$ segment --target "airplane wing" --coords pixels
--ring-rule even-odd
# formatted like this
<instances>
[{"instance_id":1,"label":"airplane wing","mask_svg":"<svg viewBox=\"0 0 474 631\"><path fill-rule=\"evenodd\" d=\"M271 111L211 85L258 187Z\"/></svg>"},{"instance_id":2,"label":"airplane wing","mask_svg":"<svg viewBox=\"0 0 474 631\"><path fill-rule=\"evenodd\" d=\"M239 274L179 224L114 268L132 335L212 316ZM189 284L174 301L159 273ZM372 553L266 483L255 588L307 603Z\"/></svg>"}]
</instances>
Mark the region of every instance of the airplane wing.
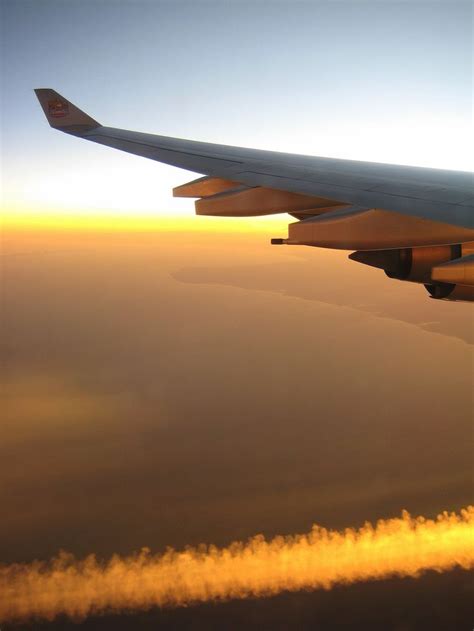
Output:
<instances>
[{"instance_id":1,"label":"airplane wing","mask_svg":"<svg viewBox=\"0 0 474 631\"><path fill-rule=\"evenodd\" d=\"M106 127L100 124L52 89L36 89L36 93L48 121L53 128L100 144L198 173L204 177L174 189L174 196L196 197L196 214L219 216L251 216L287 212L299 220L289 226L289 237L274 242L364 251L451 246L474 241L474 173L307 156L206 143Z\"/></svg>"}]
</instances>

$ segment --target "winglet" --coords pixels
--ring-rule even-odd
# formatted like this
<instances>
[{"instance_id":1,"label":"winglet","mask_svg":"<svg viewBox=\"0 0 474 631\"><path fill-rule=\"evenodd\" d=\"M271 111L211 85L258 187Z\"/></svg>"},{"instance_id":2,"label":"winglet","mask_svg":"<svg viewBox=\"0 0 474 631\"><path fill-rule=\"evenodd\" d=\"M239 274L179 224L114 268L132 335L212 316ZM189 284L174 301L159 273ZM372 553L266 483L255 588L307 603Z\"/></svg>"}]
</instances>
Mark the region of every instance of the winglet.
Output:
<instances>
[{"instance_id":1,"label":"winglet","mask_svg":"<svg viewBox=\"0 0 474 631\"><path fill-rule=\"evenodd\" d=\"M55 91L51 89L40 88L35 90L36 95L51 127L65 132L79 135L83 132L89 131L100 126L100 124Z\"/></svg>"}]
</instances>

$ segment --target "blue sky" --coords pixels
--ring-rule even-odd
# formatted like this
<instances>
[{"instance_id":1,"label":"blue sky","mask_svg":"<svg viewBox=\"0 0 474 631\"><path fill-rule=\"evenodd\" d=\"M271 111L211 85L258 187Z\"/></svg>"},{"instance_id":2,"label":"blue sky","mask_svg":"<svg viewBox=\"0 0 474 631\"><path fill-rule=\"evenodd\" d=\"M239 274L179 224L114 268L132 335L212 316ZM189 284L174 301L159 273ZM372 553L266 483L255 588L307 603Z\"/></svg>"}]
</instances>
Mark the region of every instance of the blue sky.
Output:
<instances>
[{"instance_id":1,"label":"blue sky","mask_svg":"<svg viewBox=\"0 0 474 631\"><path fill-rule=\"evenodd\" d=\"M171 188L195 177L191 174L50 131L32 91L36 87L53 87L105 125L230 144L337 157L474 170L472 151L472 83L473 11L471 2L310 1L208 1L2 0L2 122L3 204L21 213L26 208L84 211L193 214L192 201L171 199Z\"/></svg>"}]
</instances>

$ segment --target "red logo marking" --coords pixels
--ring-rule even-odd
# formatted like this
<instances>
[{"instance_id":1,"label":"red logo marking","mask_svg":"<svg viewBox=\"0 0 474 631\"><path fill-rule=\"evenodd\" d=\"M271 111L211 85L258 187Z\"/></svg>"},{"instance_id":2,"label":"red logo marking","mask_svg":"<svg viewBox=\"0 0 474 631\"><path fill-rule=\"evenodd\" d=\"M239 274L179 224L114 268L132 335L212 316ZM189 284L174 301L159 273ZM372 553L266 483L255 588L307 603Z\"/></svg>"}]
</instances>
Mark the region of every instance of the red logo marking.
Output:
<instances>
[{"instance_id":1,"label":"red logo marking","mask_svg":"<svg viewBox=\"0 0 474 631\"><path fill-rule=\"evenodd\" d=\"M49 115L53 117L63 117L69 115L69 108L67 103L63 102L58 99L56 99L48 102L48 107Z\"/></svg>"}]
</instances>

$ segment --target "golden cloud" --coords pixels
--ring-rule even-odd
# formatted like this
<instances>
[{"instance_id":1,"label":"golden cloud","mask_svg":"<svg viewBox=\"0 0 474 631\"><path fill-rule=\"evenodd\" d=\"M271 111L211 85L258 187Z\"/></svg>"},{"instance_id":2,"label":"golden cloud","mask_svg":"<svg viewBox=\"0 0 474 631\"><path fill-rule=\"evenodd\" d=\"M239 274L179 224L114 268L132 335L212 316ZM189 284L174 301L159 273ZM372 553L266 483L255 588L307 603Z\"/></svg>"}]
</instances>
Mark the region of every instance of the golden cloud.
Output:
<instances>
[{"instance_id":1,"label":"golden cloud","mask_svg":"<svg viewBox=\"0 0 474 631\"><path fill-rule=\"evenodd\" d=\"M394 577L419 577L425 570L447 571L455 567L474 568L474 506L468 506L458 514L444 512L434 520L419 517L415 519L405 512L398 518L378 521L375 526L367 522L362 528L336 531L314 526L310 533L285 537L279 536L269 541L259 534L246 543L236 542L222 549L212 546L202 546L178 552L171 549L160 555L152 555L147 549L128 557L115 556L103 564L92 555L82 560L63 552L50 561L8 565L0 568L0 619L7 621L20 621L36 617L51 620L60 614L79 619L98 613L119 612L237 598L272 596L283 591L330 589L333 585Z\"/></svg>"}]
</instances>

